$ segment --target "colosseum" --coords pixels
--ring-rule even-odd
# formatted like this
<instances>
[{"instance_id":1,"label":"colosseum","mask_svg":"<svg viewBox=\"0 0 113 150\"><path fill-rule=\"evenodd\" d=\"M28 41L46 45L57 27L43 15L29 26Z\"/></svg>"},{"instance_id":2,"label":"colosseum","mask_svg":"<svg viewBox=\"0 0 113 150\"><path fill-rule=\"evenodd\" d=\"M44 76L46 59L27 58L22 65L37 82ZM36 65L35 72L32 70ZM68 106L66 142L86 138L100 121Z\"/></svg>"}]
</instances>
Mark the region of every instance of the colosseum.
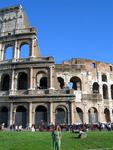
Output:
<instances>
[{"instance_id":1,"label":"colosseum","mask_svg":"<svg viewBox=\"0 0 113 150\"><path fill-rule=\"evenodd\" d=\"M21 5L17 6L6 8L0 10L0 124L5 123L6 128L7 127L13 124L18 125L22 125L23 127L30 126L33 124L38 125L42 123L49 124L51 123L56 124L70 124L85 123L89 124L101 122L113 122L113 65L111 64L88 59L84 59L74 58L68 61L65 61L61 64L55 64L54 57L44 57L40 55L39 46L38 46L36 29L31 26L23 9Z\"/></svg>"}]
</instances>

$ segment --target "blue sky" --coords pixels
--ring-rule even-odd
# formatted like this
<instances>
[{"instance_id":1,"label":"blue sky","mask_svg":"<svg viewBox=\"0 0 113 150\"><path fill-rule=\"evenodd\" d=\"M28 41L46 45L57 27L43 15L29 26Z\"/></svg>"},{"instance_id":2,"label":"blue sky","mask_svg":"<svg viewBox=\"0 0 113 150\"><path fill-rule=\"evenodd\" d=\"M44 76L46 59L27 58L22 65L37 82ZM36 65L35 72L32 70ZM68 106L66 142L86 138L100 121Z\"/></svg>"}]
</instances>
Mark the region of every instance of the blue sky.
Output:
<instances>
[{"instance_id":1,"label":"blue sky","mask_svg":"<svg viewBox=\"0 0 113 150\"><path fill-rule=\"evenodd\" d=\"M64 60L68 60L72 58L85 58L112 63L113 63L113 0L0 0L0 8L1 8L18 4L22 4L23 7L32 25L37 28L38 32L38 41L40 49L42 56L54 56L56 63L60 63Z\"/></svg>"}]
</instances>

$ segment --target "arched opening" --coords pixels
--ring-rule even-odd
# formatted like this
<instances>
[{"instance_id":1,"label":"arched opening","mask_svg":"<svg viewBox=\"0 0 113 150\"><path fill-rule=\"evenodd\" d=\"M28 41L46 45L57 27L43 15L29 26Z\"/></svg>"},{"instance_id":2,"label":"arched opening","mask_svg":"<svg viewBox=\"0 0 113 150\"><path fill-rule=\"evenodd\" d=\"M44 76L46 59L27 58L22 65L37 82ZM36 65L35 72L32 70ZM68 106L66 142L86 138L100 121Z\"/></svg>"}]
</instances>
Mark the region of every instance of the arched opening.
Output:
<instances>
[{"instance_id":1,"label":"arched opening","mask_svg":"<svg viewBox=\"0 0 113 150\"><path fill-rule=\"evenodd\" d=\"M35 124L38 126L43 126L47 125L47 111L46 107L42 106L38 106L35 111Z\"/></svg>"},{"instance_id":2,"label":"arched opening","mask_svg":"<svg viewBox=\"0 0 113 150\"><path fill-rule=\"evenodd\" d=\"M0 108L0 124L4 123L5 127L9 126L8 125L8 108L4 106Z\"/></svg>"},{"instance_id":3,"label":"arched opening","mask_svg":"<svg viewBox=\"0 0 113 150\"><path fill-rule=\"evenodd\" d=\"M104 109L105 121L107 122L111 122L110 116L110 112L108 108L106 108Z\"/></svg>"},{"instance_id":4,"label":"arched opening","mask_svg":"<svg viewBox=\"0 0 113 150\"><path fill-rule=\"evenodd\" d=\"M27 126L27 111L25 107L23 106L18 106L16 110L15 123L15 125L19 125L17 126L22 125L23 129L24 128Z\"/></svg>"},{"instance_id":5,"label":"arched opening","mask_svg":"<svg viewBox=\"0 0 113 150\"><path fill-rule=\"evenodd\" d=\"M20 47L20 58L29 58L30 54L30 47L28 43L24 43L26 44L22 44Z\"/></svg>"},{"instance_id":6,"label":"arched opening","mask_svg":"<svg viewBox=\"0 0 113 150\"><path fill-rule=\"evenodd\" d=\"M60 77L57 78L57 79L59 83L61 89L65 88L64 87L64 79Z\"/></svg>"},{"instance_id":7,"label":"arched opening","mask_svg":"<svg viewBox=\"0 0 113 150\"><path fill-rule=\"evenodd\" d=\"M40 80L40 89L47 89L47 77L42 77Z\"/></svg>"},{"instance_id":8,"label":"arched opening","mask_svg":"<svg viewBox=\"0 0 113 150\"><path fill-rule=\"evenodd\" d=\"M93 85L93 93L99 93L99 86L97 82L94 82Z\"/></svg>"},{"instance_id":9,"label":"arched opening","mask_svg":"<svg viewBox=\"0 0 113 150\"><path fill-rule=\"evenodd\" d=\"M26 73L22 72L20 72L18 76L18 90L23 90L28 88L28 77Z\"/></svg>"},{"instance_id":10,"label":"arched opening","mask_svg":"<svg viewBox=\"0 0 113 150\"><path fill-rule=\"evenodd\" d=\"M107 82L107 77L104 73L102 76L102 80L103 82Z\"/></svg>"},{"instance_id":11,"label":"arched opening","mask_svg":"<svg viewBox=\"0 0 113 150\"><path fill-rule=\"evenodd\" d=\"M96 108L92 107L88 110L89 120L90 125L91 124L96 123L98 123L98 113Z\"/></svg>"},{"instance_id":12,"label":"arched opening","mask_svg":"<svg viewBox=\"0 0 113 150\"><path fill-rule=\"evenodd\" d=\"M8 74L4 74L3 76L2 74L1 83L1 90L4 91L8 91L10 87L9 88L10 82L10 78Z\"/></svg>"},{"instance_id":13,"label":"arched opening","mask_svg":"<svg viewBox=\"0 0 113 150\"><path fill-rule=\"evenodd\" d=\"M56 112L55 124L68 124L68 114L66 109L62 107L58 107L55 112Z\"/></svg>"},{"instance_id":14,"label":"arched opening","mask_svg":"<svg viewBox=\"0 0 113 150\"><path fill-rule=\"evenodd\" d=\"M106 84L104 84L103 87L103 97L104 99L108 99L108 88Z\"/></svg>"},{"instance_id":15,"label":"arched opening","mask_svg":"<svg viewBox=\"0 0 113 150\"><path fill-rule=\"evenodd\" d=\"M81 84L81 79L78 77L75 76L71 78L70 81L71 83L72 81L72 88L75 90L81 90L82 89Z\"/></svg>"},{"instance_id":16,"label":"arched opening","mask_svg":"<svg viewBox=\"0 0 113 150\"><path fill-rule=\"evenodd\" d=\"M83 123L83 112L78 106L76 109L77 115L76 117L78 118L76 118L78 123Z\"/></svg>"},{"instance_id":17,"label":"arched opening","mask_svg":"<svg viewBox=\"0 0 113 150\"><path fill-rule=\"evenodd\" d=\"M111 97L113 100L113 85L111 85Z\"/></svg>"},{"instance_id":18,"label":"arched opening","mask_svg":"<svg viewBox=\"0 0 113 150\"><path fill-rule=\"evenodd\" d=\"M6 48L5 51L4 60L9 60L13 58L13 46L10 46Z\"/></svg>"}]
</instances>

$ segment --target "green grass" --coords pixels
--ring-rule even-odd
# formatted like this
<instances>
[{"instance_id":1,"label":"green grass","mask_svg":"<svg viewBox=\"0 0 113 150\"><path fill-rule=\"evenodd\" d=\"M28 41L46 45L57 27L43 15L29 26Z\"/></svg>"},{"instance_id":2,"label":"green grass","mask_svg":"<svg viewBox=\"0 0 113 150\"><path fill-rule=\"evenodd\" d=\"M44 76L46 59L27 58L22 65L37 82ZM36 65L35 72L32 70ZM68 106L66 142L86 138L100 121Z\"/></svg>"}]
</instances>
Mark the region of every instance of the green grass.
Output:
<instances>
[{"instance_id":1,"label":"green grass","mask_svg":"<svg viewBox=\"0 0 113 150\"><path fill-rule=\"evenodd\" d=\"M0 150L53 150L51 137L51 133L49 132L0 132ZM113 150L113 132L88 132L88 137L84 139L78 139L76 134L71 133L67 132L63 132L62 135L62 145L61 150L84 150L93 149L97 149L101 148L101 150L108 150L107 147L110 150Z\"/></svg>"}]
</instances>

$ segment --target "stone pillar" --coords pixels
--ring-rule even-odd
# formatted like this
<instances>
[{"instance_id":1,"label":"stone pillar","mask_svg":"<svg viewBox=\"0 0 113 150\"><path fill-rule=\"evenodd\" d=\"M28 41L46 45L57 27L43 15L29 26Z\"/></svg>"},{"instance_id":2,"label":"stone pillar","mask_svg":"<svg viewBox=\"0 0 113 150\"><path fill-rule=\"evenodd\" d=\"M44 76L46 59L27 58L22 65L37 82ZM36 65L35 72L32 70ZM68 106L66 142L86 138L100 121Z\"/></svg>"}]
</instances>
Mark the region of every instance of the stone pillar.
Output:
<instances>
[{"instance_id":1,"label":"stone pillar","mask_svg":"<svg viewBox=\"0 0 113 150\"><path fill-rule=\"evenodd\" d=\"M70 109L71 113L71 124L74 124L74 104L75 103L71 102L71 111Z\"/></svg>"},{"instance_id":2,"label":"stone pillar","mask_svg":"<svg viewBox=\"0 0 113 150\"><path fill-rule=\"evenodd\" d=\"M53 103L51 101L50 106L50 123L54 124L52 123L54 123L53 120Z\"/></svg>"},{"instance_id":3,"label":"stone pillar","mask_svg":"<svg viewBox=\"0 0 113 150\"><path fill-rule=\"evenodd\" d=\"M86 110L87 104L88 103L83 103L84 109L83 122L84 123L89 123L88 118L88 112L86 111L87 109Z\"/></svg>"},{"instance_id":4,"label":"stone pillar","mask_svg":"<svg viewBox=\"0 0 113 150\"><path fill-rule=\"evenodd\" d=\"M29 127L31 127L33 123L32 122L32 103L30 101L29 106Z\"/></svg>"},{"instance_id":5,"label":"stone pillar","mask_svg":"<svg viewBox=\"0 0 113 150\"><path fill-rule=\"evenodd\" d=\"M12 71L11 84L11 88L10 92L11 96L14 92L14 86L15 82L13 81L15 81L14 77L15 75L15 71L13 69Z\"/></svg>"},{"instance_id":6,"label":"stone pillar","mask_svg":"<svg viewBox=\"0 0 113 150\"><path fill-rule=\"evenodd\" d=\"M110 119L112 123L113 121L113 116L112 109L113 108L109 109L110 115Z\"/></svg>"},{"instance_id":7,"label":"stone pillar","mask_svg":"<svg viewBox=\"0 0 113 150\"><path fill-rule=\"evenodd\" d=\"M111 88L109 84L108 87L108 99L111 100Z\"/></svg>"},{"instance_id":8,"label":"stone pillar","mask_svg":"<svg viewBox=\"0 0 113 150\"><path fill-rule=\"evenodd\" d=\"M31 47L31 56L29 57L35 57L34 50L36 49L34 49L36 41L36 38L34 38L33 40L32 38Z\"/></svg>"},{"instance_id":9,"label":"stone pillar","mask_svg":"<svg viewBox=\"0 0 113 150\"><path fill-rule=\"evenodd\" d=\"M33 68L31 66L30 71L30 81L29 86L29 90L33 90Z\"/></svg>"},{"instance_id":10,"label":"stone pillar","mask_svg":"<svg viewBox=\"0 0 113 150\"><path fill-rule=\"evenodd\" d=\"M12 125L13 123L13 103L11 103L10 106L10 120L9 125Z\"/></svg>"},{"instance_id":11,"label":"stone pillar","mask_svg":"<svg viewBox=\"0 0 113 150\"><path fill-rule=\"evenodd\" d=\"M49 89L54 89L53 84L53 66L50 66L50 85Z\"/></svg>"},{"instance_id":12,"label":"stone pillar","mask_svg":"<svg viewBox=\"0 0 113 150\"><path fill-rule=\"evenodd\" d=\"M101 115L101 104L97 104L98 106L98 122L102 122Z\"/></svg>"},{"instance_id":13,"label":"stone pillar","mask_svg":"<svg viewBox=\"0 0 113 150\"><path fill-rule=\"evenodd\" d=\"M17 41L15 41L14 51L14 55L13 58L14 56L13 60L16 61L17 57L18 49L17 45Z\"/></svg>"},{"instance_id":14,"label":"stone pillar","mask_svg":"<svg viewBox=\"0 0 113 150\"><path fill-rule=\"evenodd\" d=\"M2 60L2 45L0 43L0 60Z\"/></svg>"}]
</instances>

